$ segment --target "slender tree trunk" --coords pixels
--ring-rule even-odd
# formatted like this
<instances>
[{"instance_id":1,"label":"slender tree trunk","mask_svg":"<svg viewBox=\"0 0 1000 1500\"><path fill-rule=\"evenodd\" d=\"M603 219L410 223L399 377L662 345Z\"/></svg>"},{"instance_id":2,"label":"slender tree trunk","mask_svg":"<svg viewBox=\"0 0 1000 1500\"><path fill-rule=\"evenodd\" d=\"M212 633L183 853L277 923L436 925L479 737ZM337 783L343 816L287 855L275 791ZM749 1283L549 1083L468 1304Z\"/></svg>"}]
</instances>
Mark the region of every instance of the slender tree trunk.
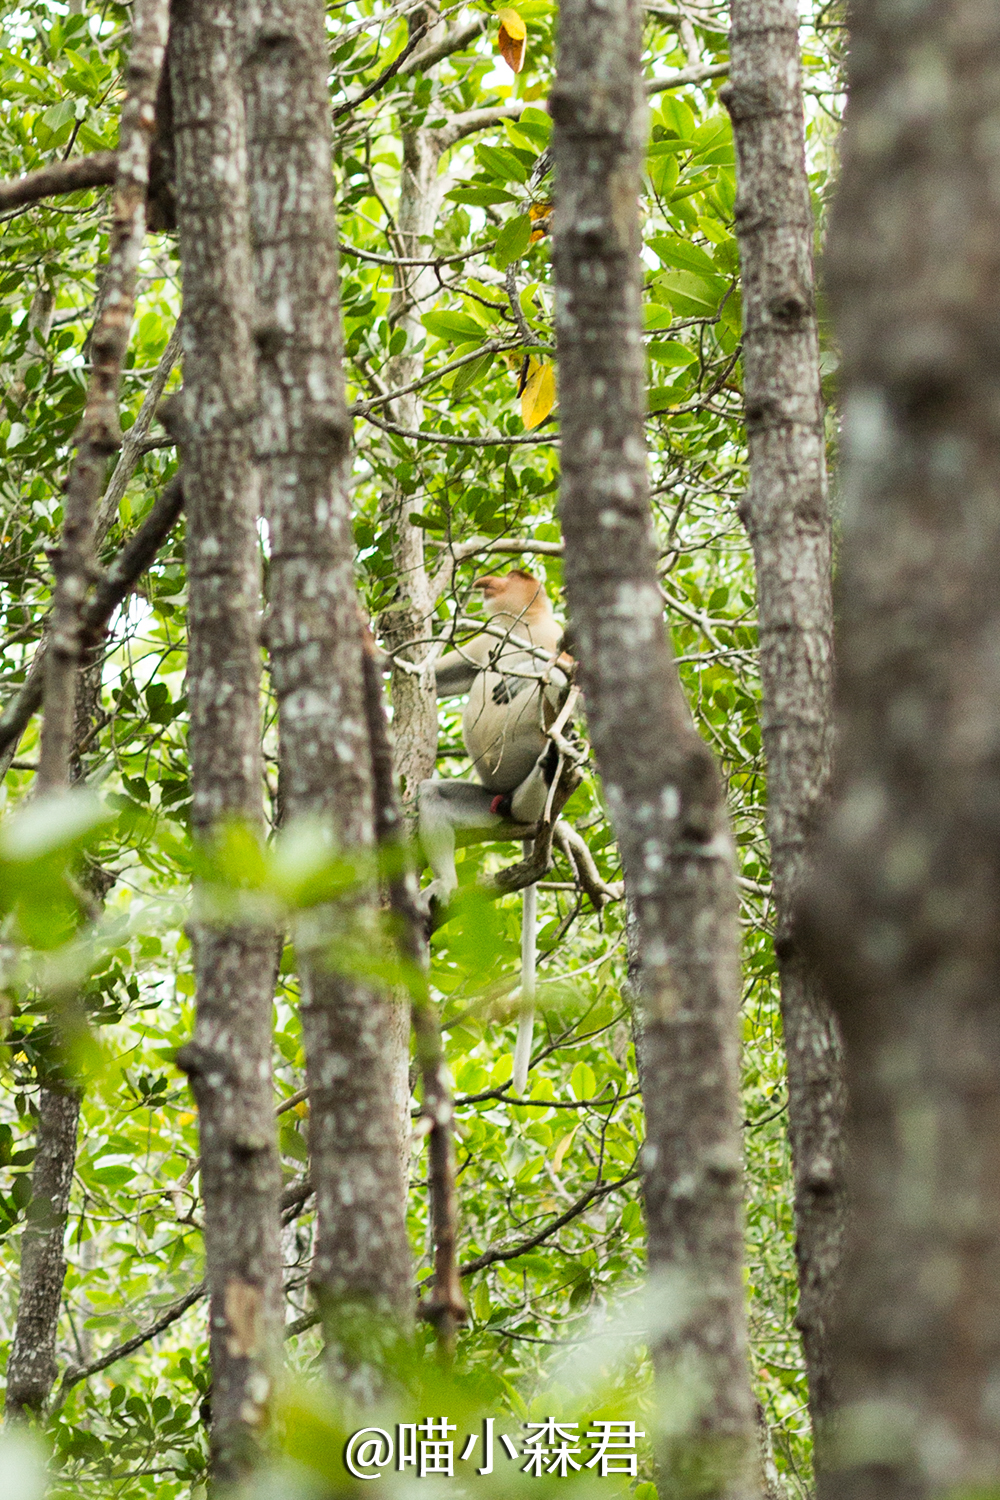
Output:
<instances>
[{"instance_id":1,"label":"slender tree trunk","mask_svg":"<svg viewBox=\"0 0 1000 1500\"><path fill-rule=\"evenodd\" d=\"M46 661L45 704L36 790L41 794L67 786L73 734L76 681L81 654L80 625L84 604L95 573L94 529L97 504L104 485L108 457L122 445L118 401L122 364L127 350L135 303L136 273L145 235L145 202L156 93L167 40L168 0L143 0L135 6L132 44L122 113L112 209L112 233L100 311L89 342L92 370L85 411L75 438L76 449L64 500L63 536L53 561L55 587Z\"/></svg>"},{"instance_id":2,"label":"slender tree trunk","mask_svg":"<svg viewBox=\"0 0 1000 1500\"><path fill-rule=\"evenodd\" d=\"M52 618L44 664L44 713L36 794L63 792L69 785L74 744L80 742L77 715L80 668L85 658L84 620L88 595L96 572L94 545L95 514L109 455L120 446L119 387L134 312L136 273L145 235L145 198L155 98L167 40L168 0L136 0L112 205L112 232L101 308L90 341L92 368L85 411L75 438L76 450L65 495L63 533L53 564L55 579ZM64 1240L69 1194L75 1162L81 1096L68 1080L44 1081L40 1090L32 1196L22 1247L18 1316L8 1369L7 1414L13 1417L44 1410L56 1375L55 1344L65 1271ZM42 297L38 310L38 326L46 327L52 313Z\"/></svg>"},{"instance_id":3,"label":"slender tree trunk","mask_svg":"<svg viewBox=\"0 0 1000 1500\"><path fill-rule=\"evenodd\" d=\"M355 854L371 853L374 839L371 760L365 710L361 631L353 572L354 550L344 472L352 434L344 397L335 219L329 146L331 130L324 11L321 0L248 0L241 12L242 63L247 103L262 421L258 440L271 545L268 640L279 709L282 802L287 822L325 830L333 847ZM370 893L349 911L311 913L297 931L311 1111L310 1150L319 1217L311 1283L322 1308L331 1372L366 1400L378 1384L377 1353L365 1347L365 1324L371 1316L395 1329L412 1318L412 1274L405 1225L405 1183L401 1171L402 1139L409 1140L408 1091L401 1101L395 1079L407 1053L408 1019L370 984L351 974L350 948L378 918ZM329 952L338 934L347 944L340 970Z\"/></svg>"},{"instance_id":4,"label":"slender tree trunk","mask_svg":"<svg viewBox=\"0 0 1000 1500\"><path fill-rule=\"evenodd\" d=\"M845 1039L851 1216L834 1332L832 1374L838 1402L828 1493L842 1500L909 1500L995 1487L1000 1479L1000 825L997 785L1000 717L1000 375L995 352L1000 310L1000 139L995 124L1000 72L1000 10L977 0L946 0L931 8L901 8L891 0L854 3L843 170L831 231L828 276L844 358L844 535L839 580L838 700L840 713L834 807L810 880L809 928Z\"/></svg>"},{"instance_id":5,"label":"slender tree trunk","mask_svg":"<svg viewBox=\"0 0 1000 1500\"><path fill-rule=\"evenodd\" d=\"M647 1135L644 1158L651 1272L663 1291L664 1326L654 1346L668 1418L661 1444L662 1495L745 1499L759 1490L754 1412L749 1382L742 1275L741 1172L738 1096L739 969L733 853L720 782L708 750L695 731L670 652L657 576L645 461L639 198L646 118L640 75L640 8L634 0L565 0L561 8L556 82L551 95L556 177L555 255L563 452L560 506L566 545L566 577L592 739L633 902L645 1055L643 1065Z\"/></svg>"},{"instance_id":6,"label":"slender tree trunk","mask_svg":"<svg viewBox=\"0 0 1000 1500\"><path fill-rule=\"evenodd\" d=\"M69 1087L62 1089L44 1083L39 1093L35 1159L32 1174L32 1194L21 1246L19 1303L16 1330L8 1364L5 1413L9 1420L44 1411L56 1377L55 1345L66 1268L64 1244L69 1197L75 1165L80 1093Z\"/></svg>"},{"instance_id":7,"label":"slender tree trunk","mask_svg":"<svg viewBox=\"0 0 1000 1500\"><path fill-rule=\"evenodd\" d=\"M366 651L364 660L366 710L372 757L376 836L387 870L388 899L396 928L396 948L409 970L417 1061L423 1089L422 1116L429 1123L428 1178L435 1271L430 1296L421 1306L420 1314L435 1327L441 1349L447 1357L454 1353L458 1327L468 1315L458 1272L458 1208L455 1167L453 1098L438 1015L428 981L429 958L425 918L418 907L416 879L408 860L404 834L404 820L396 793L396 780L383 699L381 674L373 652Z\"/></svg>"},{"instance_id":8,"label":"slender tree trunk","mask_svg":"<svg viewBox=\"0 0 1000 1500\"><path fill-rule=\"evenodd\" d=\"M379 627L390 652L428 636L437 597L426 568L423 530L408 521L412 500L397 483L384 499L383 520L391 526L394 572L399 585L396 601L380 616ZM395 666L392 677L394 761L405 815L411 823L415 816L416 795L420 782L434 775L438 737L437 699L432 665L420 676ZM421 126L402 133L403 156L396 221L396 254L405 259L428 259L444 187L438 171L442 147L435 131ZM407 335L408 347L387 362L386 379L389 390L403 388L422 376L425 357L414 348L426 338L420 315L427 308L424 300L437 284L433 267L399 266L390 304L390 322ZM392 419L409 430L418 430L424 417L421 393L411 392L392 403ZM438 11L430 5L410 15L410 29L432 23ZM427 645L404 648L401 653L409 662L420 662L429 656ZM432 29L422 45L432 42L442 27Z\"/></svg>"},{"instance_id":9,"label":"slender tree trunk","mask_svg":"<svg viewBox=\"0 0 1000 1500\"><path fill-rule=\"evenodd\" d=\"M832 732L832 668L831 529L827 493L812 254L814 230L805 160L796 0L731 0L731 72L721 96L732 116L737 155L736 229L740 247L744 324L743 367L751 478L741 512L753 546L757 581L764 746L768 765L767 823L777 919L775 936L787 1065L799 1287L798 1326L803 1334L818 1466L822 1467L823 1429L831 1409L827 1324L843 1229L842 1078L837 1030L817 976L796 938L794 912L809 835L828 782Z\"/></svg>"},{"instance_id":10,"label":"slender tree trunk","mask_svg":"<svg viewBox=\"0 0 1000 1500\"><path fill-rule=\"evenodd\" d=\"M226 6L175 1L170 52L184 300L185 382L183 476L187 517L190 733L194 831L205 846L234 821L255 838L263 835L260 715L258 492L250 449L250 424L254 411L254 366L251 336L252 292L243 126L232 11ZM275 934L248 921L212 919L204 910L192 926L197 990L195 1038L178 1055L198 1101L212 1358L212 1451L216 1482L234 1483L255 1461L277 1363L283 1310L279 1234L280 1173L274 1127L271 1043Z\"/></svg>"}]
</instances>

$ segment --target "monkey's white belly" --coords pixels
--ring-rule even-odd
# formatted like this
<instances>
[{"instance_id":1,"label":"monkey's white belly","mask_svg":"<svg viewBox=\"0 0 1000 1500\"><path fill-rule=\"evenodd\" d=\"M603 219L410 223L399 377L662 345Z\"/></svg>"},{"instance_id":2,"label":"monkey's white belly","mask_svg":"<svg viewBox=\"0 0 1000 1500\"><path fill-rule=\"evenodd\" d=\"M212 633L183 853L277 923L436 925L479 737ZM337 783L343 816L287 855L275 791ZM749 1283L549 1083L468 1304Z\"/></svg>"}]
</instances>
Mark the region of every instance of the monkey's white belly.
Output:
<instances>
[{"instance_id":1,"label":"monkey's white belly","mask_svg":"<svg viewBox=\"0 0 1000 1500\"><path fill-rule=\"evenodd\" d=\"M500 674L485 670L476 676L463 715L463 733L466 747L473 760L475 772L482 785L498 794L513 791L531 772L547 741L539 723L539 689L531 683L511 702L493 703L493 692L504 680Z\"/></svg>"}]
</instances>

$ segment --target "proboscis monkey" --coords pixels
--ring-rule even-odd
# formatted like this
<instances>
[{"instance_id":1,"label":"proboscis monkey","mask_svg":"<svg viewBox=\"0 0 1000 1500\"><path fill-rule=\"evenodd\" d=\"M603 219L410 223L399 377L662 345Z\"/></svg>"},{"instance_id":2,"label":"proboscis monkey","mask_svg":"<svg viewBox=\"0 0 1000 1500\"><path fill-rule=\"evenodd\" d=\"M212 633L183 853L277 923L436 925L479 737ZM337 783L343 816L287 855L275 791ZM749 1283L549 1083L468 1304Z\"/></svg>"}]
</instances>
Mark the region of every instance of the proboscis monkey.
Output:
<instances>
[{"instance_id":1,"label":"proboscis monkey","mask_svg":"<svg viewBox=\"0 0 1000 1500\"><path fill-rule=\"evenodd\" d=\"M488 575L477 581L492 629L442 657L435 670L438 697L469 693L463 716L463 738L478 781L433 779L421 783L419 795L419 835L434 878L423 894L429 910L432 902L447 903L456 888L455 831L476 831L483 839L503 824L533 825L542 817L559 756L544 731L554 722L567 687L570 658L558 656L562 632L542 583L526 570L516 569L503 576ZM522 1004L513 1080L517 1095L524 1089L530 1052L534 981L535 887L525 887L522 935Z\"/></svg>"}]
</instances>

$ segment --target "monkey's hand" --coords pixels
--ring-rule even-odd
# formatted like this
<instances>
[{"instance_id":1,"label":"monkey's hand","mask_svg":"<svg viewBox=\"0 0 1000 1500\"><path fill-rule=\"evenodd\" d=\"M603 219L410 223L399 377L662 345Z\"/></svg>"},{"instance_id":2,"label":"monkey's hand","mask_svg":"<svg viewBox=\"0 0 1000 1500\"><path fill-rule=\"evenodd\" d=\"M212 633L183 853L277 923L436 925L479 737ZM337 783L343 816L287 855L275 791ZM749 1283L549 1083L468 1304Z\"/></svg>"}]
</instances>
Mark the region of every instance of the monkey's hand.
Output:
<instances>
[{"instance_id":1,"label":"monkey's hand","mask_svg":"<svg viewBox=\"0 0 1000 1500\"><path fill-rule=\"evenodd\" d=\"M508 676L502 678L495 686L492 693L492 700L495 704L500 705L511 703L526 687L530 686L530 681L518 677Z\"/></svg>"}]
</instances>

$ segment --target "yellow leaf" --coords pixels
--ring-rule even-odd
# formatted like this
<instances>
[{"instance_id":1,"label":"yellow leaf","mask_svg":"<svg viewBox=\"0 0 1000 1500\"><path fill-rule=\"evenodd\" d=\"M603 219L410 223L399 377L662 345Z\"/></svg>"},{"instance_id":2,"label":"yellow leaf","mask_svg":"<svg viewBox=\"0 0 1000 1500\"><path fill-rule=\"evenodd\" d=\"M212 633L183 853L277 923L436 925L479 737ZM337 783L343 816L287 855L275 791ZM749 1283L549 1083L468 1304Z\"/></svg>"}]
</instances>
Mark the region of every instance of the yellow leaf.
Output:
<instances>
[{"instance_id":1,"label":"yellow leaf","mask_svg":"<svg viewBox=\"0 0 1000 1500\"><path fill-rule=\"evenodd\" d=\"M523 41L526 37L526 24L515 9L508 7L502 7L497 10L496 15L502 27L513 41Z\"/></svg>"},{"instance_id":2,"label":"yellow leaf","mask_svg":"<svg viewBox=\"0 0 1000 1500\"><path fill-rule=\"evenodd\" d=\"M529 243L535 243L548 234L551 226L552 202L533 203L529 206L528 213L532 226Z\"/></svg>"},{"instance_id":3,"label":"yellow leaf","mask_svg":"<svg viewBox=\"0 0 1000 1500\"><path fill-rule=\"evenodd\" d=\"M533 429L546 419L554 406L556 394L554 366L546 364L536 367L525 385L521 398L522 421L526 429Z\"/></svg>"},{"instance_id":4,"label":"yellow leaf","mask_svg":"<svg viewBox=\"0 0 1000 1500\"><path fill-rule=\"evenodd\" d=\"M512 71L516 74L523 70L526 47L526 27L524 22L515 10L505 7L496 12L500 23L497 42L498 49Z\"/></svg>"},{"instance_id":5,"label":"yellow leaf","mask_svg":"<svg viewBox=\"0 0 1000 1500\"><path fill-rule=\"evenodd\" d=\"M552 1164L554 1172L558 1174L561 1169L563 1161L572 1143L579 1125L569 1132L560 1140L553 1157Z\"/></svg>"}]
</instances>

